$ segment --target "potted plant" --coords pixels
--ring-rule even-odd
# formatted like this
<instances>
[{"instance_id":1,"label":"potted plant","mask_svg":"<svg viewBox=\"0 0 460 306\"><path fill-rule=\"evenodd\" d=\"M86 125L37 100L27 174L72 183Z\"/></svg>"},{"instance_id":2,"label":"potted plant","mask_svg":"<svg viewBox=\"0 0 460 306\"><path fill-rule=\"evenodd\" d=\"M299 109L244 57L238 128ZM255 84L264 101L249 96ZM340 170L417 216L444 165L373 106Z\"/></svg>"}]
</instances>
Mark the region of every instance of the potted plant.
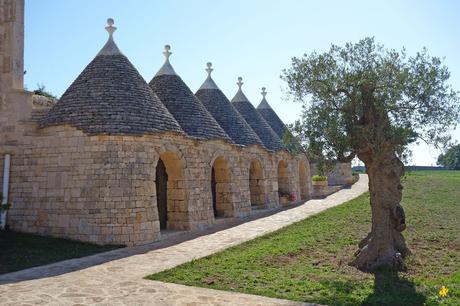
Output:
<instances>
[{"instance_id":1,"label":"potted plant","mask_svg":"<svg viewBox=\"0 0 460 306\"><path fill-rule=\"evenodd\" d=\"M312 178L312 184L315 186L328 186L328 184L327 177L324 175L314 175Z\"/></svg>"},{"instance_id":2,"label":"potted plant","mask_svg":"<svg viewBox=\"0 0 460 306\"><path fill-rule=\"evenodd\" d=\"M285 205L289 203L289 198L290 194L289 192L279 191L278 190L279 200L279 201L281 205Z\"/></svg>"}]
</instances>

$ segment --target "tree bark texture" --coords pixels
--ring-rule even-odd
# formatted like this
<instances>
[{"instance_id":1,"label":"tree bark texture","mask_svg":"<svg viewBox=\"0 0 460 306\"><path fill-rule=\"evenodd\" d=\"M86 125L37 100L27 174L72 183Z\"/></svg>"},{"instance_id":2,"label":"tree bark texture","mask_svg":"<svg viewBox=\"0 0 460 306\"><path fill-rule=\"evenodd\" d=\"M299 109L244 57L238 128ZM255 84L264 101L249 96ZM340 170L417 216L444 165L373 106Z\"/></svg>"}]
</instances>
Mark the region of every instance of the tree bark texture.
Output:
<instances>
[{"instance_id":1,"label":"tree bark texture","mask_svg":"<svg viewBox=\"0 0 460 306\"><path fill-rule=\"evenodd\" d=\"M404 165L395 154L397 145L391 137L391 125L387 114L379 109L374 102L372 95L372 88L363 87L362 93L365 101L363 112L353 136L355 144L358 148L357 155L366 165L369 182L370 202L372 213L372 227L370 233L359 243L359 247L352 265L365 272L372 272L380 270L404 271L405 267L403 259L409 252L401 233L406 227L404 210L400 204L402 197L402 191L401 178L404 174Z\"/></svg>"},{"instance_id":2,"label":"tree bark texture","mask_svg":"<svg viewBox=\"0 0 460 306\"><path fill-rule=\"evenodd\" d=\"M369 181L370 202L372 213L372 225L371 232L359 243L359 249L356 253L356 257L352 265L363 271L370 272L383 269L395 271L401 271L405 270L403 258L410 253L406 246L404 238L401 233L406 228L404 211L400 203L402 196L402 186L400 180L401 175L404 173L404 168L401 162L394 154L388 153L379 160L366 164Z\"/></svg>"}]
</instances>

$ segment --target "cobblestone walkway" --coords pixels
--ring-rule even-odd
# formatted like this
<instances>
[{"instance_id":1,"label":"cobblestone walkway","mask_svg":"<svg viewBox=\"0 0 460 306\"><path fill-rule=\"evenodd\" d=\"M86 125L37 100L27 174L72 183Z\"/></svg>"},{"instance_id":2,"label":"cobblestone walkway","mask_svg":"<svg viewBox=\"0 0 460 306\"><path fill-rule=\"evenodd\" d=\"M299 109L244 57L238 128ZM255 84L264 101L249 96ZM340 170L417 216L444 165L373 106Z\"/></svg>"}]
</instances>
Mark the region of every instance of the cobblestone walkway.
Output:
<instances>
[{"instance_id":1,"label":"cobblestone walkway","mask_svg":"<svg viewBox=\"0 0 460 306\"><path fill-rule=\"evenodd\" d=\"M165 270L186 262L212 254L221 250L276 230L352 199L367 191L367 176L361 175L360 180L350 189L344 189L322 200L311 200L294 208L241 224L227 229L204 235L182 241L172 240L139 247L122 249L78 259L69 260L54 264L25 270L0 276L0 305L152 305L293 305L302 305L294 302L252 295L214 290L146 280L142 278L149 274ZM190 233L190 238L195 234Z\"/></svg>"}]
</instances>

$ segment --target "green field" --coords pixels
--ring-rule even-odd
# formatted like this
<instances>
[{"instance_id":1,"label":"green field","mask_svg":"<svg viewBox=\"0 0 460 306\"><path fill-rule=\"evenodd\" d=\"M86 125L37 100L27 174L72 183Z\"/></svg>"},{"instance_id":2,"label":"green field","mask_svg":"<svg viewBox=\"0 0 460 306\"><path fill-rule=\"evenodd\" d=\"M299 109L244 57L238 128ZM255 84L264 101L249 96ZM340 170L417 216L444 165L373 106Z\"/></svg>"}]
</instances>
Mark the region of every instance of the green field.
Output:
<instances>
[{"instance_id":1,"label":"green field","mask_svg":"<svg viewBox=\"0 0 460 306\"><path fill-rule=\"evenodd\" d=\"M405 189L402 203L406 211L408 229L404 232L413 255L407 261L408 273L374 275L363 273L347 265L357 247L357 243L370 229L370 208L368 202L368 194L273 233L229 249L211 256L187 263L170 270L148 276L149 279L202 287L241 292L293 300L332 305L460 305L460 171L411 172L404 181ZM442 285L449 288L448 296L442 300L437 294Z\"/></svg>"},{"instance_id":2,"label":"green field","mask_svg":"<svg viewBox=\"0 0 460 306\"><path fill-rule=\"evenodd\" d=\"M101 246L64 239L39 236L30 234L20 233L9 231L0 231L0 274L12 272L24 269L56 262L68 259L82 257L119 248L121 246Z\"/></svg>"}]
</instances>

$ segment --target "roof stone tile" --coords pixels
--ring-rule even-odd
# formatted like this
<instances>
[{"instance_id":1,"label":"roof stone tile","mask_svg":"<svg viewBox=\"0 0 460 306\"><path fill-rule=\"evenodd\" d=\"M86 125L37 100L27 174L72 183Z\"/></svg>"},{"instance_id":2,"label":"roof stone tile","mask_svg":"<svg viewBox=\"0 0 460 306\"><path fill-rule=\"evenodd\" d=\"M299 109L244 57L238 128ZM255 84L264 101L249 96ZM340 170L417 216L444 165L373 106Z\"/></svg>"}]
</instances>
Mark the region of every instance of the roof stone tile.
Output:
<instances>
[{"instance_id":1,"label":"roof stone tile","mask_svg":"<svg viewBox=\"0 0 460 306\"><path fill-rule=\"evenodd\" d=\"M206 70L208 73L208 77L195 95L203 103L206 108L235 143L246 146L253 145L259 145L263 146L263 143L254 131L239 113L211 78L211 71L212 73L211 63L207 63L208 67Z\"/></svg>"},{"instance_id":2,"label":"roof stone tile","mask_svg":"<svg viewBox=\"0 0 460 306\"><path fill-rule=\"evenodd\" d=\"M257 134L267 149L275 151L282 150L284 149L281 141L279 137L261 115L254 107L249 101L243 92L241 88L242 84L242 78L238 77L239 83L238 81L239 90L231 101L232 103L246 121Z\"/></svg>"},{"instance_id":3,"label":"roof stone tile","mask_svg":"<svg viewBox=\"0 0 460 306\"><path fill-rule=\"evenodd\" d=\"M209 140L212 139L220 139L232 141L222 128L207 110L200 100L193 94L189 88L176 73L164 73L164 71L174 71L174 69L164 69L165 64L170 66L169 59L170 52L167 44L165 53L166 59L165 63L158 73L154 77L149 84L153 90L177 121L185 133L192 137Z\"/></svg>"},{"instance_id":4,"label":"roof stone tile","mask_svg":"<svg viewBox=\"0 0 460 306\"><path fill-rule=\"evenodd\" d=\"M285 131L286 133L287 128L283 122L271 107L268 103L265 96L266 96L267 92L265 91L265 87L263 87L262 90L262 94L263 98L259 105L258 104L257 110L267 122L275 132L276 132L280 139L283 139L284 135Z\"/></svg>"},{"instance_id":5,"label":"roof stone tile","mask_svg":"<svg viewBox=\"0 0 460 306\"><path fill-rule=\"evenodd\" d=\"M112 35L114 31L113 20L109 19L109 24L106 28L110 35L108 41L97 56L93 59L41 121L41 127L66 124L70 124L88 134L106 134L139 135L149 133L169 131L183 133L178 123L161 102L138 72L126 57L121 53L113 40Z\"/></svg>"}]
</instances>

